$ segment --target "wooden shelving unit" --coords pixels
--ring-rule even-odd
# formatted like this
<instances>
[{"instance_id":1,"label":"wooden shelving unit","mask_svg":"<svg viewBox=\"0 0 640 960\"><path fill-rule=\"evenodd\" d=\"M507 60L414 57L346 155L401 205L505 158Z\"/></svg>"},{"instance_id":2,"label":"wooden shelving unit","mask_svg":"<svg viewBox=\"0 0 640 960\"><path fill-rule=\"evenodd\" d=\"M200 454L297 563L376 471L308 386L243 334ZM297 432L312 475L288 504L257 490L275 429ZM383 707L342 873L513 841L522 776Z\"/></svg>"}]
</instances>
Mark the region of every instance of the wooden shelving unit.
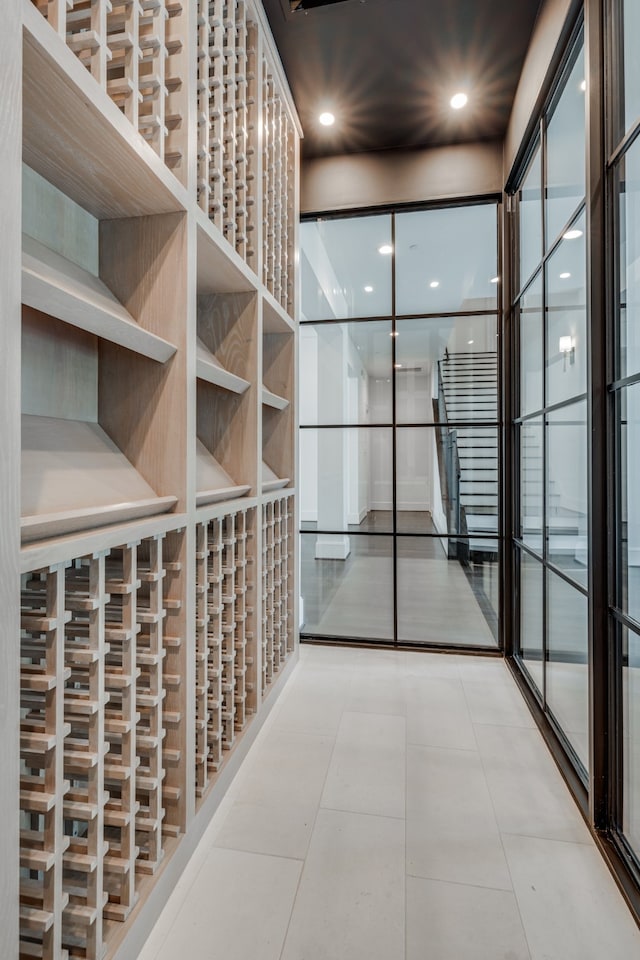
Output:
<instances>
[{"instance_id":1,"label":"wooden shelving unit","mask_svg":"<svg viewBox=\"0 0 640 960\"><path fill-rule=\"evenodd\" d=\"M21 594L2 588L4 673L20 676L19 699L7 700L20 741L11 746L11 783L21 796L19 818L7 807L0 830L3 849L20 849L19 877L4 886L6 904L21 903L0 929L0 956L13 960L135 960L142 931L149 930L186 861L182 852L200 837L296 659L295 454L296 234L299 125L259 0L198 0L196 14L185 1L9 0L23 29L5 33L0 77L22 105L22 140L7 111L0 111L4 150L12 148L8 173L19 201L19 155L23 155L23 219L9 218L7 244L15 249L0 266L0 289L7 307L3 336L18 369L21 334L22 386L5 370L6 409L23 415L2 420L5 484L0 511L7 533L0 545L1 584L21 579Z\"/></svg>"}]
</instances>

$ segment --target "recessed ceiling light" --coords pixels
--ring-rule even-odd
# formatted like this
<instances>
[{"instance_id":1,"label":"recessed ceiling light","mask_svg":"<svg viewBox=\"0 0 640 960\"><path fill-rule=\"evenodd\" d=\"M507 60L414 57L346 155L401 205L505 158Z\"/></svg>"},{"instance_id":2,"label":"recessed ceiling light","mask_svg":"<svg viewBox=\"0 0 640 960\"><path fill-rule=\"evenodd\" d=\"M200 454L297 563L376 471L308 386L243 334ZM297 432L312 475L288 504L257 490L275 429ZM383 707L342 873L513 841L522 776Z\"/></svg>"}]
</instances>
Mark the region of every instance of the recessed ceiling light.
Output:
<instances>
[{"instance_id":1,"label":"recessed ceiling light","mask_svg":"<svg viewBox=\"0 0 640 960\"><path fill-rule=\"evenodd\" d=\"M402 368L402 364L400 363L395 363L394 366L394 368L398 369Z\"/></svg>"},{"instance_id":2,"label":"recessed ceiling light","mask_svg":"<svg viewBox=\"0 0 640 960\"><path fill-rule=\"evenodd\" d=\"M439 285L439 281L435 280L430 282L430 287L434 289L438 287Z\"/></svg>"},{"instance_id":3,"label":"recessed ceiling light","mask_svg":"<svg viewBox=\"0 0 640 960\"><path fill-rule=\"evenodd\" d=\"M458 110L462 108L466 105L468 101L468 97L466 93L462 92L458 92L451 98L450 102L451 108Z\"/></svg>"},{"instance_id":4,"label":"recessed ceiling light","mask_svg":"<svg viewBox=\"0 0 640 960\"><path fill-rule=\"evenodd\" d=\"M472 345L474 342L474 340L469 340L468 343L468 345Z\"/></svg>"},{"instance_id":5,"label":"recessed ceiling light","mask_svg":"<svg viewBox=\"0 0 640 960\"><path fill-rule=\"evenodd\" d=\"M364 287L364 292L368 293L372 293L374 288L370 285L368 285Z\"/></svg>"},{"instance_id":6,"label":"recessed ceiling light","mask_svg":"<svg viewBox=\"0 0 640 960\"><path fill-rule=\"evenodd\" d=\"M567 279L571 277L571 274L568 272L564 272L559 275L560 279Z\"/></svg>"},{"instance_id":7,"label":"recessed ceiling light","mask_svg":"<svg viewBox=\"0 0 640 960\"><path fill-rule=\"evenodd\" d=\"M398 331L392 331L391 333L390 331L390 336L393 337L397 337L398 335Z\"/></svg>"},{"instance_id":8,"label":"recessed ceiling light","mask_svg":"<svg viewBox=\"0 0 640 960\"><path fill-rule=\"evenodd\" d=\"M498 276L494 276L496 277L491 278L490 282L493 284L495 284L499 283L500 277Z\"/></svg>"},{"instance_id":9,"label":"recessed ceiling light","mask_svg":"<svg viewBox=\"0 0 640 960\"><path fill-rule=\"evenodd\" d=\"M335 122L335 117L333 113L327 111L320 114L319 119L320 124L324 126L332 126Z\"/></svg>"},{"instance_id":10,"label":"recessed ceiling light","mask_svg":"<svg viewBox=\"0 0 640 960\"><path fill-rule=\"evenodd\" d=\"M389 244L384 244L378 248L378 252L383 255L390 255L393 251L393 247Z\"/></svg>"},{"instance_id":11,"label":"recessed ceiling light","mask_svg":"<svg viewBox=\"0 0 640 960\"><path fill-rule=\"evenodd\" d=\"M563 239L570 240L577 239L583 235L583 231L579 229L575 228L569 230L563 234Z\"/></svg>"},{"instance_id":12,"label":"recessed ceiling light","mask_svg":"<svg viewBox=\"0 0 640 960\"><path fill-rule=\"evenodd\" d=\"M584 92L585 91L587 86L586 79L583 79L580 85L580 90Z\"/></svg>"}]
</instances>

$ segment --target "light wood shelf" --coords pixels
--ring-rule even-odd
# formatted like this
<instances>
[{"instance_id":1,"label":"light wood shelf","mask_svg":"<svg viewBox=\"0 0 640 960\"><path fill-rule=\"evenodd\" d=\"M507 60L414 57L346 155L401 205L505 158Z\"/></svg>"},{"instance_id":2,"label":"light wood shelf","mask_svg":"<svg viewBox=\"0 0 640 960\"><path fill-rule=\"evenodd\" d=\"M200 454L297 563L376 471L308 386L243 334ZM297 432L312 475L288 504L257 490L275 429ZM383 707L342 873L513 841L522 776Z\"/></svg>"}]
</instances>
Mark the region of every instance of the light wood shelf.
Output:
<instances>
[{"instance_id":1,"label":"light wood shelf","mask_svg":"<svg viewBox=\"0 0 640 960\"><path fill-rule=\"evenodd\" d=\"M287 408L289 404L289 400L270 391L263 385L262 390L262 403L265 405L277 410L283 410Z\"/></svg>"},{"instance_id":2,"label":"light wood shelf","mask_svg":"<svg viewBox=\"0 0 640 960\"><path fill-rule=\"evenodd\" d=\"M243 394L250 386L250 382L231 373L219 361L205 346L198 337L197 344L197 377L210 383L237 394Z\"/></svg>"},{"instance_id":3,"label":"light wood shelf","mask_svg":"<svg viewBox=\"0 0 640 960\"><path fill-rule=\"evenodd\" d=\"M23 239L22 280L22 302L28 306L159 362L164 363L175 353L175 345L141 328L101 280L27 235Z\"/></svg>"},{"instance_id":4,"label":"light wood shelf","mask_svg":"<svg viewBox=\"0 0 640 960\"><path fill-rule=\"evenodd\" d=\"M262 464L261 480L262 492L270 492L285 487L289 484L290 480L289 478L279 477L264 460Z\"/></svg>"},{"instance_id":5,"label":"light wood shelf","mask_svg":"<svg viewBox=\"0 0 640 960\"><path fill-rule=\"evenodd\" d=\"M200 440L196 440L197 474L197 484L196 505L200 506L225 500L229 500L244 496L251 490L251 484L237 484L215 459Z\"/></svg>"}]
</instances>

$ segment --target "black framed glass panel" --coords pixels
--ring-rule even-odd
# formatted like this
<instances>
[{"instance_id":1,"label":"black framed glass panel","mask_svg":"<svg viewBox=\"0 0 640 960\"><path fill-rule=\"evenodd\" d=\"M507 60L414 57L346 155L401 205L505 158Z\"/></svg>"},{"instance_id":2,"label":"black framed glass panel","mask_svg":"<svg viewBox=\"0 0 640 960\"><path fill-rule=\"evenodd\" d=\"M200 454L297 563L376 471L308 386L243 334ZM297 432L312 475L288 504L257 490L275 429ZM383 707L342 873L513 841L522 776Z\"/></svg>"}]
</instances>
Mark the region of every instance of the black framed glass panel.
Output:
<instances>
[{"instance_id":1,"label":"black framed glass panel","mask_svg":"<svg viewBox=\"0 0 640 960\"><path fill-rule=\"evenodd\" d=\"M586 586L588 577L588 450L587 407L586 400L576 404L570 404L554 411L547 416L547 451L546 455L547 473L546 495L547 499L546 525L547 529L547 555L550 562L563 569L568 577Z\"/></svg>"},{"instance_id":2,"label":"black framed glass panel","mask_svg":"<svg viewBox=\"0 0 640 960\"><path fill-rule=\"evenodd\" d=\"M547 120L545 198L546 250L552 246L584 200L586 183L586 87L583 45L576 46L573 64L561 87L560 94L550 116Z\"/></svg>"},{"instance_id":3,"label":"black framed glass panel","mask_svg":"<svg viewBox=\"0 0 640 960\"><path fill-rule=\"evenodd\" d=\"M623 763L623 820L622 827L628 841L637 854L640 855L640 634L620 625L622 656L622 701L623 735L622 745Z\"/></svg>"},{"instance_id":4,"label":"black framed glass panel","mask_svg":"<svg viewBox=\"0 0 640 960\"><path fill-rule=\"evenodd\" d=\"M498 541L488 538L481 541L461 538L404 536L397 539L397 569L398 639L404 643L436 643L440 645L490 647L498 644Z\"/></svg>"},{"instance_id":5,"label":"black framed glass panel","mask_svg":"<svg viewBox=\"0 0 640 960\"><path fill-rule=\"evenodd\" d=\"M392 310L392 264L393 258L392 223L390 214L343 219L321 218L305 221L300 226L301 320L347 319L353 317L382 317L390 315Z\"/></svg>"},{"instance_id":6,"label":"black framed glass panel","mask_svg":"<svg viewBox=\"0 0 640 960\"><path fill-rule=\"evenodd\" d=\"M618 196L618 273L617 280L618 302L618 352L617 377L622 379L640 372L640 271L638 267L640 260L640 138L631 145L617 167L616 188Z\"/></svg>"},{"instance_id":7,"label":"black framed glass panel","mask_svg":"<svg viewBox=\"0 0 640 960\"><path fill-rule=\"evenodd\" d=\"M497 309L498 280L497 255L497 218L495 204L477 204L396 214L396 311L398 315L434 314L456 312L493 311Z\"/></svg>"},{"instance_id":8,"label":"black framed glass panel","mask_svg":"<svg viewBox=\"0 0 640 960\"><path fill-rule=\"evenodd\" d=\"M583 213L565 233L561 242L547 262L546 273L546 325L547 405L553 405L585 393L587 384L587 368L588 362L586 308L586 258L585 219Z\"/></svg>"},{"instance_id":9,"label":"black framed glass panel","mask_svg":"<svg viewBox=\"0 0 640 960\"><path fill-rule=\"evenodd\" d=\"M541 562L522 550L518 550L520 578L519 614L520 630L520 652L523 663L539 694L543 693L544 675L544 633L543 620L544 598L543 588L544 580L544 568Z\"/></svg>"},{"instance_id":10,"label":"black framed glass panel","mask_svg":"<svg viewBox=\"0 0 640 960\"><path fill-rule=\"evenodd\" d=\"M541 410L543 406L544 335L543 330L543 294L542 271L520 298L518 307L519 327L520 396L520 412L522 416Z\"/></svg>"},{"instance_id":11,"label":"black framed glass panel","mask_svg":"<svg viewBox=\"0 0 640 960\"><path fill-rule=\"evenodd\" d=\"M347 427L341 428L304 429L300 431L300 510L302 531L334 531L348 533L393 532L393 431L389 428Z\"/></svg>"},{"instance_id":12,"label":"black framed glass panel","mask_svg":"<svg viewBox=\"0 0 640 960\"><path fill-rule=\"evenodd\" d=\"M394 637L394 612L393 538L389 536L368 536L360 534L346 534L302 533L300 537L302 620L302 630L305 634L331 637L389 641Z\"/></svg>"},{"instance_id":13,"label":"black framed glass panel","mask_svg":"<svg viewBox=\"0 0 640 960\"><path fill-rule=\"evenodd\" d=\"M619 566L618 605L623 612L640 624L640 409L640 382L618 390L617 400L620 462L618 476L618 513L617 533L619 548Z\"/></svg>"},{"instance_id":14,"label":"black framed glass panel","mask_svg":"<svg viewBox=\"0 0 640 960\"><path fill-rule=\"evenodd\" d=\"M522 289L540 262L542 251L542 156L540 144L537 145L522 182L518 194L519 228L519 268L518 272L520 283L519 289Z\"/></svg>"},{"instance_id":15,"label":"black framed glass panel","mask_svg":"<svg viewBox=\"0 0 640 960\"><path fill-rule=\"evenodd\" d=\"M544 433L542 417L525 420L519 427L520 475L520 526L519 535L524 544L541 557L543 553L544 482Z\"/></svg>"},{"instance_id":16,"label":"black framed glass panel","mask_svg":"<svg viewBox=\"0 0 640 960\"><path fill-rule=\"evenodd\" d=\"M588 602L585 594L551 571L547 569L547 652L546 675L546 702L560 729L568 741L584 769L588 772L588 732L589 710L588 679Z\"/></svg>"},{"instance_id":17,"label":"black framed glass panel","mask_svg":"<svg viewBox=\"0 0 640 960\"><path fill-rule=\"evenodd\" d=\"M638 55L638 39L640 35L640 4L635 0L623 0L621 13L620 34L623 39L622 50L617 53L622 55L623 71L623 87L624 121L622 134L631 128L640 118L640 59Z\"/></svg>"},{"instance_id":18,"label":"black framed glass panel","mask_svg":"<svg viewBox=\"0 0 640 960\"><path fill-rule=\"evenodd\" d=\"M396 419L399 424L465 421L497 421L498 378L497 319L495 315L461 316L452 317L399 319L396 326L395 347Z\"/></svg>"},{"instance_id":19,"label":"black framed glass panel","mask_svg":"<svg viewBox=\"0 0 640 960\"><path fill-rule=\"evenodd\" d=\"M392 325L390 321L353 321L345 323L329 323L305 324L301 327L299 351L300 377L305 386L300 395L300 422L304 425L327 424L343 424L392 423Z\"/></svg>"}]
</instances>

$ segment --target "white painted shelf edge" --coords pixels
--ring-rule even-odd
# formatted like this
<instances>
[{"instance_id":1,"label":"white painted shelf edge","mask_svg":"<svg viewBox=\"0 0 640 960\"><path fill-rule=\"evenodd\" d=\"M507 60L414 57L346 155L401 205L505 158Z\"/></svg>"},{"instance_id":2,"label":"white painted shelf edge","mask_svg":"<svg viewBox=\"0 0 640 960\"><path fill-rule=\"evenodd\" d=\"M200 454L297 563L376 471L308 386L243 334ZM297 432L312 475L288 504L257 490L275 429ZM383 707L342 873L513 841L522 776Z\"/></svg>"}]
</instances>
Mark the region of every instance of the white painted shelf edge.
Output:
<instances>
[{"instance_id":1,"label":"white painted shelf edge","mask_svg":"<svg viewBox=\"0 0 640 960\"><path fill-rule=\"evenodd\" d=\"M23 235L22 278L22 302L28 306L159 362L164 363L175 353L176 347L162 338L142 329L101 280L27 235Z\"/></svg>"},{"instance_id":2,"label":"white painted shelf edge","mask_svg":"<svg viewBox=\"0 0 640 960\"><path fill-rule=\"evenodd\" d=\"M22 503L21 529L23 542L60 536L78 531L167 512L176 506L176 496L157 496L155 492L97 423L29 415L22 415L21 495Z\"/></svg>"},{"instance_id":3,"label":"white painted shelf edge","mask_svg":"<svg viewBox=\"0 0 640 960\"><path fill-rule=\"evenodd\" d=\"M197 438L196 442L197 472L197 484L196 505L200 506L225 500L229 500L244 496L248 493L251 487L245 484L238 485L213 456L201 441Z\"/></svg>"},{"instance_id":4,"label":"white painted shelf edge","mask_svg":"<svg viewBox=\"0 0 640 960\"><path fill-rule=\"evenodd\" d=\"M289 482L290 478L279 478L264 460L262 462L262 477L261 484L263 492L268 492L285 487Z\"/></svg>"},{"instance_id":5,"label":"white painted shelf edge","mask_svg":"<svg viewBox=\"0 0 640 960\"><path fill-rule=\"evenodd\" d=\"M220 362L207 348L200 338L197 338L197 355L196 368L197 378L208 382L238 394L244 393L250 386L249 382L227 370Z\"/></svg>"},{"instance_id":6,"label":"white painted shelf edge","mask_svg":"<svg viewBox=\"0 0 640 960\"><path fill-rule=\"evenodd\" d=\"M270 391L263 385L262 388L262 403L274 409L283 410L289 405L289 400Z\"/></svg>"}]
</instances>

